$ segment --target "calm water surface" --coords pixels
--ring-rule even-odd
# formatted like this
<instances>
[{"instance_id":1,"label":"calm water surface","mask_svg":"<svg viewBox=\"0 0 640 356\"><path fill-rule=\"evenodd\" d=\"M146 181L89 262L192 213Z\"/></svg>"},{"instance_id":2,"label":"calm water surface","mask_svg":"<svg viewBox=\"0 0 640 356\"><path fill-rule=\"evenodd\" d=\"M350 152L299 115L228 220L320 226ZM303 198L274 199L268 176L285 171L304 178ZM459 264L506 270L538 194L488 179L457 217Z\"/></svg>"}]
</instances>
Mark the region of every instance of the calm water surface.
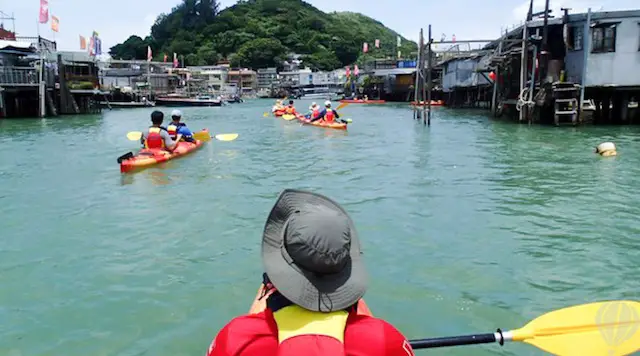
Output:
<instances>
[{"instance_id":1,"label":"calm water surface","mask_svg":"<svg viewBox=\"0 0 640 356\"><path fill-rule=\"evenodd\" d=\"M436 110L431 128L415 122L406 105L348 106L341 113L354 121L348 133L329 131L263 116L272 101L253 101L221 108L184 108L185 120L193 130L207 127L215 133L239 132L236 142L211 142L196 154L133 175L121 176L115 159L138 145L125 139L126 132L147 127L150 109L104 111L102 116L0 121L0 185L1 236L0 243L0 355L161 355L203 355L216 332L232 317L246 312L261 279L260 240L264 221L279 192L286 187L320 191L341 202L354 218L362 239L372 283L366 299L375 313L396 325L411 339L517 328L545 311L583 302L624 298L639 299L638 274L640 223L640 129L635 127L561 128L518 125L487 120L479 111ZM534 347L512 344L502 348L498 346L455 348L418 353L434 355L540 355ZM601 158L592 153L594 145L611 139L619 146L619 157Z\"/></svg>"}]
</instances>

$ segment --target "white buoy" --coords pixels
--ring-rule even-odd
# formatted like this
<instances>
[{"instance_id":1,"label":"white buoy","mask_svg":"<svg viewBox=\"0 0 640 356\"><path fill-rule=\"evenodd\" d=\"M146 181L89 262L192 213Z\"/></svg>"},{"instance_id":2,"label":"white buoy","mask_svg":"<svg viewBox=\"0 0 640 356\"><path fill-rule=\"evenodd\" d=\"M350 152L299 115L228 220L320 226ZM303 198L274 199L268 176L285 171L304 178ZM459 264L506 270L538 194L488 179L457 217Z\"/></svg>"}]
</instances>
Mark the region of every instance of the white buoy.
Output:
<instances>
[{"instance_id":1,"label":"white buoy","mask_svg":"<svg viewBox=\"0 0 640 356\"><path fill-rule=\"evenodd\" d=\"M606 142L599 144L596 148L595 152L601 155L602 156L615 156L617 153L615 144L612 142Z\"/></svg>"}]
</instances>

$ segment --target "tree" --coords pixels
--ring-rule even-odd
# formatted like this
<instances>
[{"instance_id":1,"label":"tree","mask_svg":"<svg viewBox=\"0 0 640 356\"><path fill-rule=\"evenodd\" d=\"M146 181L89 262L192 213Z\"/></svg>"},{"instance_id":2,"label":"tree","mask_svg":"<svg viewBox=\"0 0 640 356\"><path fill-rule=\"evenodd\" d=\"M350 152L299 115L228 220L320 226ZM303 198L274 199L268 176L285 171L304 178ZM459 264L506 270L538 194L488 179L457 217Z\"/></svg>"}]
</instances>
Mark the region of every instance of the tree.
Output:
<instances>
[{"instance_id":1,"label":"tree","mask_svg":"<svg viewBox=\"0 0 640 356\"><path fill-rule=\"evenodd\" d=\"M302 59L304 65L309 67L314 70L329 71L333 70L341 66L340 62L336 55L332 52L328 51L320 51L304 57Z\"/></svg>"},{"instance_id":2,"label":"tree","mask_svg":"<svg viewBox=\"0 0 640 356\"><path fill-rule=\"evenodd\" d=\"M277 39L265 38L258 38L245 43L240 47L235 56L233 65L254 68L265 68L278 66L283 59L288 49Z\"/></svg>"}]
</instances>

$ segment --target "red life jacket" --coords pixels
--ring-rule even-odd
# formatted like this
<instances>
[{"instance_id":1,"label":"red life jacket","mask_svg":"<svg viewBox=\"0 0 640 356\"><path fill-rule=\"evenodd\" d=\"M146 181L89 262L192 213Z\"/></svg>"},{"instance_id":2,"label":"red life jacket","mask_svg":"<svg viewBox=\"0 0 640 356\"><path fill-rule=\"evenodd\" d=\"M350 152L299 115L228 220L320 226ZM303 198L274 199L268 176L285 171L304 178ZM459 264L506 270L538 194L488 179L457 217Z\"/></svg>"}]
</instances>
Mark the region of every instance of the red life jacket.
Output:
<instances>
[{"instance_id":1,"label":"red life jacket","mask_svg":"<svg viewBox=\"0 0 640 356\"><path fill-rule=\"evenodd\" d=\"M285 109L285 113L288 114L295 114L295 109L292 105L288 105Z\"/></svg>"},{"instance_id":2,"label":"red life jacket","mask_svg":"<svg viewBox=\"0 0 640 356\"><path fill-rule=\"evenodd\" d=\"M157 127L150 127L147 135L145 141L145 148L152 149L165 149L165 143L160 133L161 129Z\"/></svg>"},{"instance_id":3,"label":"red life jacket","mask_svg":"<svg viewBox=\"0 0 640 356\"><path fill-rule=\"evenodd\" d=\"M312 113L312 118L314 118L318 117L320 112L319 109L317 109L317 108L313 110Z\"/></svg>"},{"instance_id":4,"label":"red life jacket","mask_svg":"<svg viewBox=\"0 0 640 356\"><path fill-rule=\"evenodd\" d=\"M326 122L330 123L334 122L335 117L333 109L326 109L326 113L324 119Z\"/></svg>"}]
</instances>

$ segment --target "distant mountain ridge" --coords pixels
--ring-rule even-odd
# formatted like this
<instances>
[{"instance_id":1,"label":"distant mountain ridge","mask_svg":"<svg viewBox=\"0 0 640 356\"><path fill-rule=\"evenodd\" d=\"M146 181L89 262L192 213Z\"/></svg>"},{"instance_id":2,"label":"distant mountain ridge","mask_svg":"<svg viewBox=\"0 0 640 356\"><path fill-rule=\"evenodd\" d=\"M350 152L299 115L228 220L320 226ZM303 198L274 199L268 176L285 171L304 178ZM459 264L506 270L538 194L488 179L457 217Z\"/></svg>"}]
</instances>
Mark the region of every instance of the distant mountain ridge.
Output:
<instances>
[{"instance_id":1,"label":"distant mountain ridge","mask_svg":"<svg viewBox=\"0 0 640 356\"><path fill-rule=\"evenodd\" d=\"M362 44L367 41L369 48L368 56L382 58L395 55L397 33L376 20L359 13L349 12L326 13L301 0L243 0L219 12L219 4L214 0L185 0L170 13L160 15L151 29L151 35L143 39L137 36L131 36L124 42L110 48L111 57L126 59L146 59L147 46L151 46L155 60L162 60L165 53L171 61L173 53L184 56L185 65L201 65L214 64L223 59L229 59L234 66L261 68L277 66L289 52L303 54L303 63L317 70L328 70L352 64L362 57ZM417 44L402 37L401 51L405 54L416 51ZM380 40L380 48L374 48L376 38Z\"/></svg>"}]
</instances>

